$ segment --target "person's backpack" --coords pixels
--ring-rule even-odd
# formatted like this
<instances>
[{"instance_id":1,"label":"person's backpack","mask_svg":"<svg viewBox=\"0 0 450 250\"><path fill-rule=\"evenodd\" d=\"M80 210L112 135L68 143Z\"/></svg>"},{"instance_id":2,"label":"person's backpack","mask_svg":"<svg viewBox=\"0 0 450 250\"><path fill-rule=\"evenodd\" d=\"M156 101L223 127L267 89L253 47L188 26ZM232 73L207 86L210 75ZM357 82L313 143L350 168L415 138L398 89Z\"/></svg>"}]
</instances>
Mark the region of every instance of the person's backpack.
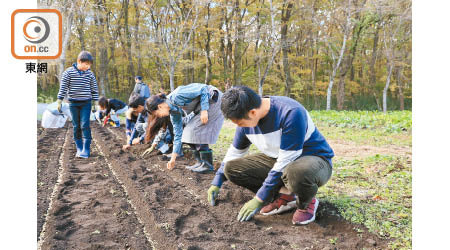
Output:
<instances>
[{"instance_id":1,"label":"person's backpack","mask_svg":"<svg viewBox=\"0 0 450 250\"><path fill-rule=\"evenodd\" d=\"M141 83L136 83L136 84L134 88L133 92L139 94L140 96L141 90L143 88L143 84Z\"/></svg>"},{"instance_id":2,"label":"person's backpack","mask_svg":"<svg viewBox=\"0 0 450 250\"><path fill-rule=\"evenodd\" d=\"M142 83L136 83L135 87L133 91L133 92L138 94L142 97L144 98L148 98L150 95L151 94L149 89L147 85L145 83L141 82Z\"/></svg>"}]
</instances>

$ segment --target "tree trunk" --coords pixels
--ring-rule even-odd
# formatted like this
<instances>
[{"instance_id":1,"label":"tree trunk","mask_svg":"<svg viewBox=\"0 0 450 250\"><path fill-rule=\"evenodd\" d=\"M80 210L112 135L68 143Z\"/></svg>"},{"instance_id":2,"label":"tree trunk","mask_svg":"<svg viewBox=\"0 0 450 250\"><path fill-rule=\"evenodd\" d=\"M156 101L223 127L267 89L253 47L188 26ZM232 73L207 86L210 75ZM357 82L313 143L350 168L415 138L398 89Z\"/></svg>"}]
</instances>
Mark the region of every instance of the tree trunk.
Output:
<instances>
[{"instance_id":1,"label":"tree trunk","mask_svg":"<svg viewBox=\"0 0 450 250\"><path fill-rule=\"evenodd\" d=\"M379 24L376 24L377 27L376 27L374 35L373 44L372 56L369 65L370 72L369 83L371 91L375 99L377 106L378 110L382 111L381 110L381 106L380 106L378 98L376 94L376 71L375 66L377 58L378 46L380 26Z\"/></svg>"},{"instance_id":2,"label":"tree trunk","mask_svg":"<svg viewBox=\"0 0 450 250\"><path fill-rule=\"evenodd\" d=\"M402 74L401 76L402 67L397 67L397 82L399 94L399 102L400 110L403 111L404 109L404 98L403 87Z\"/></svg>"},{"instance_id":3,"label":"tree trunk","mask_svg":"<svg viewBox=\"0 0 450 250\"><path fill-rule=\"evenodd\" d=\"M387 93L389 88L391 76L392 74L393 67L392 63L388 63L388 75L387 77L385 86L383 92L383 112L386 113L387 111Z\"/></svg>"},{"instance_id":4,"label":"tree trunk","mask_svg":"<svg viewBox=\"0 0 450 250\"><path fill-rule=\"evenodd\" d=\"M107 90L108 89L106 85L108 82L108 78L107 69L108 61L107 48L108 47L104 46L105 42L105 21L103 15L104 12L101 10L105 8L101 0L98 0L95 9L95 20L97 31L97 36L99 40L99 44L104 45L99 47L100 56L100 60L98 79L99 87L101 95L106 96Z\"/></svg>"},{"instance_id":5,"label":"tree trunk","mask_svg":"<svg viewBox=\"0 0 450 250\"><path fill-rule=\"evenodd\" d=\"M81 15L81 12L77 18L79 23L77 26L77 30L80 42L81 49L82 51L86 50L85 42L84 37L84 32L85 16Z\"/></svg>"},{"instance_id":6,"label":"tree trunk","mask_svg":"<svg viewBox=\"0 0 450 250\"><path fill-rule=\"evenodd\" d=\"M347 34L350 23L350 14L348 14L347 17L346 25L344 31L343 41L340 52L338 60L336 64L333 68L332 75L330 76L330 80L329 85L327 91L327 103L326 110L330 110L331 108L331 98L334 81L337 71L341 63L344 53L347 40ZM330 49L331 51L331 47L330 45Z\"/></svg>"},{"instance_id":7,"label":"tree trunk","mask_svg":"<svg viewBox=\"0 0 450 250\"><path fill-rule=\"evenodd\" d=\"M242 21L240 11L241 13L241 10L239 6L239 0L235 0L234 11L235 15L237 16L235 24L236 25L235 32L235 40L234 61L233 75L234 77L234 85L241 85L241 79L242 71L241 73L242 59L242 51L244 31L241 21Z\"/></svg>"},{"instance_id":8,"label":"tree trunk","mask_svg":"<svg viewBox=\"0 0 450 250\"><path fill-rule=\"evenodd\" d=\"M206 31L206 35L205 54L206 58L207 62L206 61L205 78L205 84L209 84L211 77L212 64L210 54L211 49L210 47L211 35L211 31L208 30L210 17L210 3L208 3L207 6L207 12Z\"/></svg>"},{"instance_id":9,"label":"tree trunk","mask_svg":"<svg viewBox=\"0 0 450 250\"><path fill-rule=\"evenodd\" d=\"M137 75L143 76L142 67L142 62L141 51L139 35L140 15L139 3L138 0L134 0L133 3L134 3L135 13L135 18L136 20L134 29L134 33L135 45L136 49L135 49L137 56Z\"/></svg>"},{"instance_id":10,"label":"tree trunk","mask_svg":"<svg viewBox=\"0 0 450 250\"><path fill-rule=\"evenodd\" d=\"M339 75L339 80L337 98L337 110L344 110L345 98L345 78L350 68L352 68L353 62L361 33L365 27L364 20L364 16L362 21L358 11L355 18L356 24L353 29L350 50L349 48L349 53L345 56ZM361 4L362 7L365 4L365 0ZM358 6L356 2L355 8L359 8L359 4Z\"/></svg>"},{"instance_id":11,"label":"tree trunk","mask_svg":"<svg viewBox=\"0 0 450 250\"><path fill-rule=\"evenodd\" d=\"M275 12L273 6L273 2L274 1L270 0L270 6L271 26L270 30L271 46L272 50L271 53L271 57L268 62L265 69L264 73L262 77L260 77L259 88L259 95L263 97L263 85L266 77L273 63L275 57L279 50L279 46L275 45L275 41L273 38L274 31L275 33L274 24ZM259 68L259 76L260 74L260 66Z\"/></svg>"},{"instance_id":12,"label":"tree trunk","mask_svg":"<svg viewBox=\"0 0 450 250\"><path fill-rule=\"evenodd\" d=\"M128 81L128 85L130 89L134 86L134 74L135 76L133 61L131 49L132 44L131 43L131 35L129 31L128 19L129 1L130 0L124 0L123 2L124 14L124 33L126 45L125 50L128 62L128 66L127 69L128 73L127 75Z\"/></svg>"},{"instance_id":13,"label":"tree trunk","mask_svg":"<svg viewBox=\"0 0 450 250\"><path fill-rule=\"evenodd\" d=\"M174 79L175 67L175 63L170 63L169 78L171 92L174 91L175 87L174 86Z\"/></svg>"},{"instance_id":14,"label":"tree trunk","mask_svg":"<svg viewBox=\"0 0 450 250\"><path fill-rule=\"evenodd\" d=\"M62 44L62 49L59 62L59 72L57 78L58 76L59 81L61 81L61 77L65 69L66 54L67 48L69 41L73 19L73 14L74 2L71 1L71 5L69 9L65 9L65 11L63 11L67 16L66 22L64 26L65 26Z\"/></svg>"},{"instance_id":15,"label":"tree trunk","mask_svg":"<svg viewBox=\"0 0 450 250\"><path fill-rule=\"evenodd\" d=\"M288 54L289 52L289 47L290 47L287 41L288 23L291 16L291 12L293 5L293 3L289 0L284 0L283 3L281 19L281 45L283 57L283 66L285 78L285 96L290 96L291 78L290 71Z\"/></svg>"}]
</instances>

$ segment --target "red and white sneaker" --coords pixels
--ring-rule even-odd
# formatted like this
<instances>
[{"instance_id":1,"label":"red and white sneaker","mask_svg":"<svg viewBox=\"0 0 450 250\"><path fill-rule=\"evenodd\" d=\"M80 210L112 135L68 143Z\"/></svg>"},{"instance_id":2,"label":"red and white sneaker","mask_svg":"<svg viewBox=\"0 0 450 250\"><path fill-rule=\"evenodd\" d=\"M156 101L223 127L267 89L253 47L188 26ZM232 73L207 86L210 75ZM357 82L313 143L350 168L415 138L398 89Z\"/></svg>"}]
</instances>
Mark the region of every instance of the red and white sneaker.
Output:
<instances>
[{"instance_id":1,"label":"red and white sneaker","mask_svg":"<svg viewBox=\"0 0 450 250\"><path fill-rule=\"evenodd\" d=\"M319 204L319 200L315 198L313 198L311 202L305 210L299 209L296 210L294 214L292 219L292 223L295 225L305 225L315 220L315 215Z\"/></svg>"},{"instance_id":2,"label":"red and white sneaker","mask_svg":"<svg viewBox=\"0 0 450 250\"><path fill-rule=\"evenodd\" d=\"M291 210L297 207L296 204L295 196L291 195L281 194L279 198L278 198L273 202L263 207L260 211L261 214L265 215L269 215L278 214L287 211Z\"/></svg>"}]
</instances>

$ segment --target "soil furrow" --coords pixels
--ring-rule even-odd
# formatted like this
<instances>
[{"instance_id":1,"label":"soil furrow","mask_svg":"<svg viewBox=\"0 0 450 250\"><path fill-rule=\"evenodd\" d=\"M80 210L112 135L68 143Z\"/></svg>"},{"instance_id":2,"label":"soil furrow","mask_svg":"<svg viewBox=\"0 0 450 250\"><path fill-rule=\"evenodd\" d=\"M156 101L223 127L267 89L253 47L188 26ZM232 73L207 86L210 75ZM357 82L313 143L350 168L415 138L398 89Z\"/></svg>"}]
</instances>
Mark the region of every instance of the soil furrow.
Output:
<instances>
[{"instance_id":1,"label":"soil furrow","mask_svg":"<svg viewBox=\"0 0 450 250\"><path fill-rule=\"evenodd\" d=\"M44 227L45 222L47 218L48 212L52 204L52 200L55 195L57 187L57 180L60 178L62 171L61 163L62 159L63 146L66 142L68 133L67 127L63 128L57 129L47 129L43 130L37 144L37 238L39 241L39 237Z\"/></svg>"},{"instance_id":2,"label":"soil furrow","mask_svg":"<svg viewBox=\"0 0 450 250\"><path fill-rule=\"evenodd\" d=\"M256 249L283 248L287 247L315 249L331 248L354 249L382 249L386 247L387 242L369 233L360 226L354 225L340 219L334 207L326 203L320 205L316 222L302 227L292 225L291 220L293 212L272 216L257 215L251 222L241 223L236 220L237 214L242 205L252 197L252 193L229 182L225 183L221 191L218 205L214 207L207 205L206 193L214 174L197 174L185 169L187 165L193 163L188 154L177 162L176 168L171 171L166 170L165 163L160 156L154 154L144 159L140 158L140 154L147 146L140 145L134 146L130 153L121 151L121 146L125 141L125 135L123 129L104 129L99 128L98 132L105 146L104 150L112 152L109 159L113 158L115 162L131 180L137 182L141 193L145 198L156 221L166 232L166 237L173 238L178 242L178 246L185 246L204 249L247 249L252 248ZM356 233L355 227L363 233Z\"/></svg>"},{"instance_id":3,"label":"soil furrow","mask_svg":"<svg viewBox=\"0 0 450 250\"><path fill-rule=\"evenodd\" d=\"M108 167L104 157L98 153L98 149L92 143L92 151L90 159L74 159L76 150L72 139L67 136L63 155L61 177L57 185L53 204L50 208L47 223L39 244L39 248L46 249L150 249L151 247L144 234L143 228L137 219L122 187L117 181ZM67 133L71 134L72 128Z\"/></svg>"}]
</instances>

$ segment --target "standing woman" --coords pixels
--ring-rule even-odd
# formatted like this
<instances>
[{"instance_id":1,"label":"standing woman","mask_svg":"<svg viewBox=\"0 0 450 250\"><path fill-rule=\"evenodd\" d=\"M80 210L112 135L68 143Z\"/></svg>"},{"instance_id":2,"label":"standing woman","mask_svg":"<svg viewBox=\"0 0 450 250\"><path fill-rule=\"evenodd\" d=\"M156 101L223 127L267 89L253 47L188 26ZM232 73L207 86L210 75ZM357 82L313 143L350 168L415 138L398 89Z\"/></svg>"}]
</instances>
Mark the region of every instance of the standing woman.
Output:
<instances>
[{"instance_id":1,"label":"standing woman","mask_svg":"<svg viewBox=\"0 0 450 250\"><path fill-rule=\"evenodd\" d=\"M173 169L177 156L182 154L182 143L189 144L197 161L195 165L186 167L194 172L205 173L203 172L213 171L213 158L212 151L209 147L209 144L215 144L218 138L220 130L223 124L224 118L220 108L221 104L222 92L213 86L199 83L191 83L191 84L177 87L167 98L164 94L153 95L147 100L145 105L146 111L158 117L163 117L170 116L173 127L174 138L173 139L173 150L171 158L167 165L167 169ZM187 115L194 111L195 116L187 123L183 130L182 118L184 111Z\"/></svg>"}]
</instances>

